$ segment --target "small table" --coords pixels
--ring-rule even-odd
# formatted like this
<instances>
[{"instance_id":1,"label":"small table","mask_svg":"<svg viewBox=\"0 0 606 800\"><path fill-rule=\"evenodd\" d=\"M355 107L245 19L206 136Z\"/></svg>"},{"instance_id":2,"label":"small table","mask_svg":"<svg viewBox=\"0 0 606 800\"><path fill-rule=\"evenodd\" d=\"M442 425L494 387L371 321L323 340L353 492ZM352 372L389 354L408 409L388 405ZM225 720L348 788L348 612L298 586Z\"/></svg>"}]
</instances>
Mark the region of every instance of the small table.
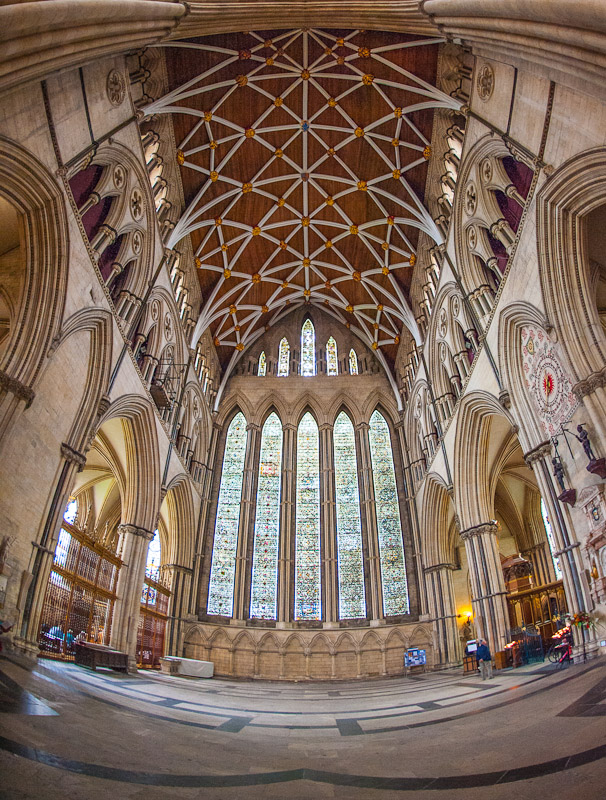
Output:
<instances>
[{"instance_id":1,"label":"small table","mask_svg":"<svg viewBox=\"0 0 606 800\"><path fill-rule=\"evenodd\" d=\"M117 671L128 671L128 654L106 646L92 643L79 642L75 644L75 662L77 665L89 667L95 672L97 666L107 667Z\"/></svg>"}]
</instances>

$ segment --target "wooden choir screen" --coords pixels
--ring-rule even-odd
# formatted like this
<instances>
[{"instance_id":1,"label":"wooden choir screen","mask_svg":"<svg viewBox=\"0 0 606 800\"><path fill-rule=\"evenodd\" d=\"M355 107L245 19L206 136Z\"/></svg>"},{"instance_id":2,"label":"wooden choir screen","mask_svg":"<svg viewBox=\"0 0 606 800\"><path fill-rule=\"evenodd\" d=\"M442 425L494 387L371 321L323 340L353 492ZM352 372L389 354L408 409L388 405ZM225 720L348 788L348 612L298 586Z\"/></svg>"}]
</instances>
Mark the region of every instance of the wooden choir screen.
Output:
<instances>
[{"instance_id":1,"label":"wooden choir screen","mask_svg":"<svg viewBox=\"0 0 606 800\"><path fill-rule=\"evenodd\" d=\"M539 587L528 589L514 593L510 593L507 597L511 629L525 628L529 626L534 626L540 634L544 643L549 643L553 634L558 629L562 627L563 621L568 609L563 585L563 581L559 580Z\"/></svg>"},{"instance_id":2,"label":"wooden choir screen","mask_svg":"<svg viewBox=\"0 0 606 800\"><path fill-rule=\"evenodd\" d=\"M140 613L138 627L136 656L138 666L146 668L158 668L164 652L164 642L168 612L169 599L171 594L167 587L157 580L146 575L142 592Z\"/></svg>"},{"instance_id":3,"label":"wooden choir screen","mask_svg":"<svg viewBox=\"0 0 606 800\"><path fill-rule=\"evenodd\" d=\"M57 545L44 602L38 641L41 655L73 661L75 652L75 643L83 641L109 645L118 576L122 562L116 553L64 520Z\"/></svg>"}]
</instances>

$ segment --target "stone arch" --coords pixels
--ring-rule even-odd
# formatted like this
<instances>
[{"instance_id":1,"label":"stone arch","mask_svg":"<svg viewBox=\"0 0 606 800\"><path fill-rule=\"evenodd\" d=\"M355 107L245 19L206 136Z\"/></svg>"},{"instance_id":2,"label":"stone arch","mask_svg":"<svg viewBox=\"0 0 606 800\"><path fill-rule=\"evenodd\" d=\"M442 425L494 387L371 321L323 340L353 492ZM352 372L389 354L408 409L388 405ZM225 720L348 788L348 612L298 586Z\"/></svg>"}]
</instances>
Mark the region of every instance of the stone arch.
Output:
<instances>
[{"instance_id":1,"label":"stone arch","mask_svg":"<svg viewBox=\"0 0 606 800\"><path fill-rule=\"evenodd\" d=\"M120 164L126 171L124 190L120 191L117 187L112 187L109 192L116 198L104 223L114 228L119 236L143 229L144 235L140 254L136 258L134 252L128 261L136 260L139 268L129 272L128 277L121 288L122 292L139 299L143 296L153 268L156 221L155 205L148 176L143 164L127 147L116 141L111 143L105 142L100 145L90 164L101 166L104 170L98 183L110 183L106 172ZM143 214L140 219L133 218L129 211L131 193L136 189L140 191L144 200ZM69 176L72 181L78 168ZM133 176L134 180L129 180L129 174Z\"/></svg>"},{"instance_id":2,"label":"stone arch","mask_svg":"<svg viewBox=\"0 0 606 800\"><path fill-rule=\"evenodd\" d=\"M70 336L80 331L90 331L90 344L85 391L66 442L76 451L85 451L90 443L91 430L100 415L100 402L104 391L108 385L112 350L112 319L109 312L101 308L85 308L73 314L64 324L58 335L53 341L48 355L52 356Z\"/></svg>"},{"instance_id":3,"label":"stone arch","mask_svg":"<svg viewBox=\"0 0 606 800\"><path fill-rule=\"evenodd\" d=\"M595 374L603 375L606 358L606 338L598 316L593 295L591 273L586 239L584 235L584 220L591 212L606 202L606 148L599 147L576 156L563 164L542 187L537 196L537 232L540 280L548 318L558 332L574 381L582 381Z\"/></svg>"},{"instance_id":4,"label":"stone arch","mask_svg":"<svg viewBox=\"0 0 606 800\"><path fill-rule=\"evenodd\" d=\"M256 675L256 655L257 649L254 640L248 631L241 631L235 638L233 644L233 675L241 677L250 677Z\"/></svg>"},{"instance_id":5,"label":"stone arch","mask_svg":"<svg viewBox=\"0 0 606 800\"><path fill-rule=\"evenodd\" d=\"M511 425L515 424L508 412L500 405L495 397L487 392L477 391L465 396L461 402L455 439L454 478L455 505L461 517L461 526L463 530L485 523L494 518L494 510L489 492L489 483L488 466L481 454L487 452L489 433L489 418L495 416L504 417Z\"/></svg>"},{"instance_id":6,"label":"stone arch","mask_svg":"<svg viewBox=\"0 0 606 800\"><path fill-rule=\"evenodd\" d=\"M148 400L137 395L124 395L114 401L99 422L100 426L105 422L115 418L123 419L128 471L128 480L123 512L123 521L150 530L155 528L160 505L160 464L155 415Z\"/></svg>"},{"instance_id":7,"label":"stone arch","mask_svg":"<svg viewBox=\"0 0 606 800\"><path fill-rule=\"evenodd\" d=\"M450 524L454 515L454 508L448 492L448 488L442 477L433 472L427 474L423 489L421 512L421 518L423 522L421 533L422 541L422 550L424 554L424 562L426 566L448 563L454 563L454 555L452 551L452 543L449 537Z\"/></svg>"},{"instance_id":8,"label":"stone arch","mask_svg":"<svg viewBox=\"0 0 606 800\"><path fill-rule=\"evenodd\" d=\"M168 529L167 555L165 561L170 564L174 564L186 566L193 563L195 546L196 528L194 501L189 476L182 472L172 480L168 487L165 499L167 505Z\"/></svg>"},{"instance_id":9,"label":"stone arch","mask_svg":"<svg viewBox=\"0 0 606 800\"><path fill-rule=\"evenodd\" d=\"M284 669L285 674L294 679L307 678L306 649L306 645L299 635L295 633L288 637L283 647Z\"/></svg>"},{"instance_id":10,"label":"stone arch","mask_svg":"<svg viewBox=\"0 0 606 800\"><path fill-rule=\"evenodd\" d=\"M391 675L402 674L404 665L404 653L407 648L407 642L401 631L396 628L389 633L384 646L385 652L385 660L386 674Z\"/></svg>"},{"instance_id":11,"label":"stone arch","mask_svg":"<svg viewBox=\"0 0 606 800\"><path fill-rule=\"evenodd\" d=\"M53 338L57 335L64 309L67 275L67 259L69 247L67 219L63 196L56 182L41 162L15 142L0 135L0 183L2 195L21 217L21 248L24 259L19 305L7 336L0 362L0 401L8 394L12 399L3 405L3 412L0 418L0 437L19 408L27 407L33 400L36 381Z\"/></svg>"},{"instance_id":12,"label":"stone arch","mask_svg":"<svg viewBox=\"0 0 606 800\"><path fill-rule=\"evenodd\" d=\"M377 634L373 631L369 631L364 636L360 644L359 651L359 675L365 677L378 676L384 674L384 647L383 643Z\"/></svg>"},{"instance_id":13,"label":"stone arch","mask_svg":"<svg viewBox=\"0 0 606 800\"><path fill-rule=\"evenodd\" d=\"M501 195L508 204L510 199L520 207L520 214L525 200L516 189L504 166L504 159L511 159L511 154L500 137L488 134L476 142L467 153L459 171L458 182L460 189L455 195L453 210L456 261L460 269L462 282L481 318L489 312L506 266L508 257L515 239L515 233L499 203Z\"/></svg>"},{"instance_id":14,"label":"stone arch","mask_svg":"<svg viewBox=\"0 0 606 800\"><path fill-rule=\"evenodd\" d=\"M498 351L499 365L505 390L509 391L520 429L520 435L525 452L539 445L546 437L537 418L537 410L533 404L526 385L522 363L521 332L524 325L531 323L539 326L545 330L548 324L543 314L534 305L522 301L508 305L499 315Z\"/></svg>"},{"instance_id":15,"label":"stone arch","mask_svg":"<svg viewBox=\"0 0 606 800\"><path fill-rule=\"evenodd\" d=\"M257 651L257 668L259 676L268 679L277 679L281 676L282 666L282 650L278 641L274 634L270 632L263 635L258 644Z\"/></svg>"}]
</instances>

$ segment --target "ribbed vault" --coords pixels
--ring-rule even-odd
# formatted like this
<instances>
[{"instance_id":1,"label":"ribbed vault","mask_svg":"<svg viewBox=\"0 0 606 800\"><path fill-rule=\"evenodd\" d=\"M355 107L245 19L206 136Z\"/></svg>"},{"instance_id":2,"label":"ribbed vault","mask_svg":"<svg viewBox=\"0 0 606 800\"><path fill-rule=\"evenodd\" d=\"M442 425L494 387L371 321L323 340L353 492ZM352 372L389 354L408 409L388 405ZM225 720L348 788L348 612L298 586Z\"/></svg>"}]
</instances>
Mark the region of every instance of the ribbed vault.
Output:
<instances>
[{"instance_id":1,"label":"ribbed vault","mask_svg":"<svg viewBox=\"0 0 606 800\"><path fill-rule=\"evenodd\" d=\"M172 113L187 205L167 244L174 248L186 235L191 235L204 301L195 337L210 327L221 363L227 368L267 327L302 303L318 304L358 334L384 359L393 363L403 324L419 339L408 297L419 231L440 242L441 236L423 202L434 109L459 108L460 102L435 88L439 39L388 33L307 29L223 35L165 44L169 93L145 107L146 115Z\"/></svg>"}]
</instances>

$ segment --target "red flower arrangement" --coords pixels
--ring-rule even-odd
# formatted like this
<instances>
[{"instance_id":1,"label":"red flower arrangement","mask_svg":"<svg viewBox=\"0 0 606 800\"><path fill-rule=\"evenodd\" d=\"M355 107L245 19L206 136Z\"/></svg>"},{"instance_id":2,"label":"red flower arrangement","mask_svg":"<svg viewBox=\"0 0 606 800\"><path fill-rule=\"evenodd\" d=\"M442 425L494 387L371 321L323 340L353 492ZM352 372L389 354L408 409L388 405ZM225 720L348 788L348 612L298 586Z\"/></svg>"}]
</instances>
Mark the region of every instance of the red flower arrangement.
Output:
<instances>
[{"instance_id":1,"label":"red flower arrangement","mask_svg":"<svg viewBox=\"0 0 606 800\"><path fill-rule=\"evenodd\" d=\"M568 615L568 619L571 625L588 630L594 628L596 624L594 619L590 617L588 613L584 611L581 611L569 616Z\"/></svg>"}]
</instances>

